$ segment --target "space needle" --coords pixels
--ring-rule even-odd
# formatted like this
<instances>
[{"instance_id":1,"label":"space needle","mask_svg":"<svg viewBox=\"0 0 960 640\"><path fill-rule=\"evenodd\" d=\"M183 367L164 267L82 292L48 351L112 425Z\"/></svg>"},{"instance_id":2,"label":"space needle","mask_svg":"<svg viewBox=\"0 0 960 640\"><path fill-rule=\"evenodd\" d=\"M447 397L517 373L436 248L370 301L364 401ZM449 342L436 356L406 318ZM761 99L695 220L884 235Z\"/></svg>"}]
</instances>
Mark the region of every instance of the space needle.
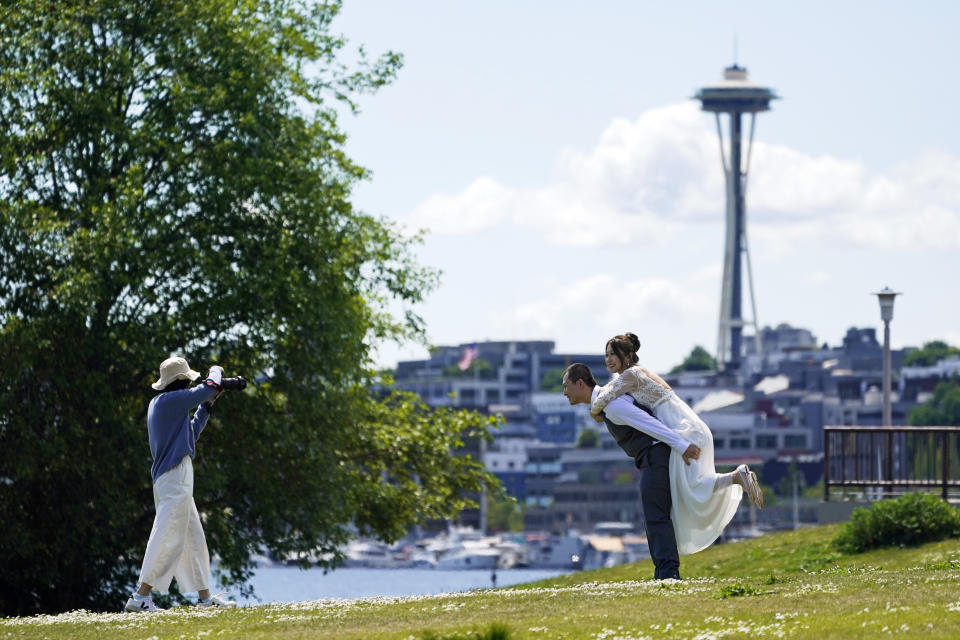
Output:
<instances>
[{"instance_id":1,"label":"space needle","mask_svg":"<svg viewBox=\"0 0 960 640\"><path fill-rule=\"evenodd\" d=\"M741 370L743 326L751 325L760 352L760 338L746 233L745 198L756 116L758 112L769 110L771 100L780 99L772 90L749 81L746 68L734 64L724 70L722 82L701 88L694 97L702 102L702 110L715 113L722 161L726 179L726 226L721 304L718 332L717 364L720 370L735 374ZM742 310L742 265L745 258L746 262L753 318L748 322L744 322ZM744 151L742 126L744 113L750 115L749 137ZM723 113L729 118L729 135L725 151L721 119Z\"/></svg>"}]
</instances>

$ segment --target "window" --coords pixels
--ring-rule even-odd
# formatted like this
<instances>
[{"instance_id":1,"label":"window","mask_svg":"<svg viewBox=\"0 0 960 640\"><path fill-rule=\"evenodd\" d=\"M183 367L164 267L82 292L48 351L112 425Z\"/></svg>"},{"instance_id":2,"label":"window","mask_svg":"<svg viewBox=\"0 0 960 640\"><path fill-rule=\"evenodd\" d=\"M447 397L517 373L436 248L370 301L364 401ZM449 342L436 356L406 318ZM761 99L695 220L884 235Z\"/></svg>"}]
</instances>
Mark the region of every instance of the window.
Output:
<instances>
[{"instance_id":1,"label":"window","mask_svg":"<svg viewBox=\"0 0 960 640\"><path fill-rule=\"evenodd\" d=\"M751 445L749 438L731 438L730 443L730 449L749 449Z\"/></svg>"},{"instance_id":2,"label":"window","mask_svg":"<svg viewBox=\"0 0 960 640\"><path fill-rule=\"evenodd\" d=\"M756 447L760 449L777 449L777 439L776 435L756 435Z\"/></svg>"},{"instance_id":3,"label":"window","mask_svg":"<svg viewBox=\"0 0 960 640\"><path fill-rule=\"evenodd\" d=\"M786 435L784 439L784 447L788 449L801 449L807 447L807 440L805 435Z\"/></svg>"},{"instance_id":4,"label":"window","mask_svg":"<svg viewBox=\"0 0 960 640\"><path fill-rule=\"evenodd\" d=\"M714 441L714 445L715 449L720 449L725 448L725 439L721 438L715 438Z\"/></svg>"}]
</instances>

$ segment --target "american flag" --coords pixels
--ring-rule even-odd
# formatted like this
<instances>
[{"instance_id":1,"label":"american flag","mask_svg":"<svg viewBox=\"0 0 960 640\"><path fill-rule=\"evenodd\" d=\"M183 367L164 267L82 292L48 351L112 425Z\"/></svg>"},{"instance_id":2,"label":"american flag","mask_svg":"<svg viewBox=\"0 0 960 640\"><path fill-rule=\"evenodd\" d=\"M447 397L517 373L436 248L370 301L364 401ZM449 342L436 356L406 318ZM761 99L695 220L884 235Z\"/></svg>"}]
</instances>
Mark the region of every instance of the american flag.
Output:
<instances>
[{"instance_id":1,"label":"american flag","mask_svg":"<svg viewBox=\"0 0 960 640\"><path fill-rule=\"evenodd\" d=\"M459 361L458 366L461 371L465 371L469 369L477 357L477 349L475 344L474 344L465 348Z\"/></svg>"}]
</instances>

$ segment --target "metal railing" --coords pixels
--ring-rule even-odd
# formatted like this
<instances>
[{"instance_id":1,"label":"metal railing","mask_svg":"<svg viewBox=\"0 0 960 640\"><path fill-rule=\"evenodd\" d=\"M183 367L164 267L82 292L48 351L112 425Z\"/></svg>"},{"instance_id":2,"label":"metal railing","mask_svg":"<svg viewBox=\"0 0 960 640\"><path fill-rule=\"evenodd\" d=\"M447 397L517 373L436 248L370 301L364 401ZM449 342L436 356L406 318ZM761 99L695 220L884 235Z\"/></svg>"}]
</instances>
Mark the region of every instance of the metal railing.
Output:
<instances>
[{"instance_id":1,"label":"metal railing","mask_svg":"<svg viewBox=\"0 0 960 640\"><path fill-rule=\"evenodd\" d=\"M840 499L853 498L877 499L925 489L939 489L942 499L950 501L960 501L960 426L905 426L883 427L848 426L824 426L824 501L829 501L832 495L840 494Z\"/></svg>"}]
</instances>

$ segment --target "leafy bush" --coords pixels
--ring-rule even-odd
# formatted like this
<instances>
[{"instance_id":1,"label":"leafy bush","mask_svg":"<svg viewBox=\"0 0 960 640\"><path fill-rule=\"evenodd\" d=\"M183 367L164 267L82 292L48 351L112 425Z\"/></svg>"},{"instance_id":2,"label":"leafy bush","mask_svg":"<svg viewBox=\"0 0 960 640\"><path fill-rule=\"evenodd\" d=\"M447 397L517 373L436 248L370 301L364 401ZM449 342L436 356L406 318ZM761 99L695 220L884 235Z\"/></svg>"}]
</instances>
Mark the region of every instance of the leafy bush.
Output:
<instances>
[{"instance_id":1,"label":"leafy bush","mask_svg":"<svg viewBox=\"0 0 960 640\"><path fill-rule=\"evenodd\" d=\"M868 508L861 507L854 510L850 519L832 541L834 547L844 553L859 553L875 548L893 546L912 546L953 537L960 537L960 512L933 494L912 493L894 499L882 500L874 503Z\"/></svg>"}]
</instances>

